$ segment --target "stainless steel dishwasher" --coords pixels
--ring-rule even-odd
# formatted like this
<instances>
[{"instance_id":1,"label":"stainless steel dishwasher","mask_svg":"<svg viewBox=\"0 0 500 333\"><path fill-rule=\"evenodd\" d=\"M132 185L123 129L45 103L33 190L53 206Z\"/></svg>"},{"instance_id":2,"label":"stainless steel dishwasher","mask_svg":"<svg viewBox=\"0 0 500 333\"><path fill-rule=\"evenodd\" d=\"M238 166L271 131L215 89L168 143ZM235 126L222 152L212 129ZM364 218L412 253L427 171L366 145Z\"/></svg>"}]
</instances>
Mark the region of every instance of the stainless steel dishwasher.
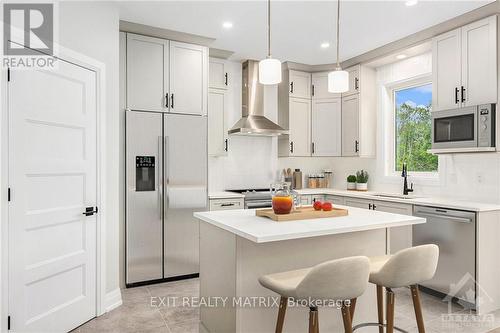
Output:
<instances>
[{"instance_id":1,"label":"stainless steel dishwasher","mask_svg":"<svg viewBox=\"0 0 500 333\"><path fill-rule=\"evenodd\" d=\"M428 219L427 223L413 226L413 246L432 243L439 246L439 258L437 270L434 278L421 284L424 287L443 295L448 295L454 298L465 306L475 308L476 290L475 280L476 276L476 214L473 212L422 206L414 206L414 215Z\"/></svg>"}]
</instances>

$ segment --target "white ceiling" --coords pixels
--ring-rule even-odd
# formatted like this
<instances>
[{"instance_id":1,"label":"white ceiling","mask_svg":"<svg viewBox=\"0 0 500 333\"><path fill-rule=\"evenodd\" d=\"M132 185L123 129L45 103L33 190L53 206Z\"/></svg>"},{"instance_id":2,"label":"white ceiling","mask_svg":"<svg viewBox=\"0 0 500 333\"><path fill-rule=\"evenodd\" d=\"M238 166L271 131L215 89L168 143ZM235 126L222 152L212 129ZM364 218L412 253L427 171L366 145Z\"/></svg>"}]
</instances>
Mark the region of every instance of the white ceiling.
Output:
<instances>
[{"instance_id":1,"label":"white ceiling","mask_svg":"<svg viewBox=\"0 0 500 333\"><path fill-rule=\"evenodd\" d=\"M266 1L122 1L117 3L120 9L120 19L153 26L215 38L215 42L210 47L233 51L235 59L260 59L266 56ZM341 4L341 52L341 61L348 59L482 6L492 1L420 1L415 6L407 7L404 1L352 1L344 0ZM272 40L272 55L283 61L290 61L308 64L322 64L335 62L335 31L336 1L281 1L273 0L271 4ZM233 27L228 30L221 27L224 21L233 22ZM326 41L331 43L330 49L322 49L319 44Z\"/></svg>"}]
</instances>

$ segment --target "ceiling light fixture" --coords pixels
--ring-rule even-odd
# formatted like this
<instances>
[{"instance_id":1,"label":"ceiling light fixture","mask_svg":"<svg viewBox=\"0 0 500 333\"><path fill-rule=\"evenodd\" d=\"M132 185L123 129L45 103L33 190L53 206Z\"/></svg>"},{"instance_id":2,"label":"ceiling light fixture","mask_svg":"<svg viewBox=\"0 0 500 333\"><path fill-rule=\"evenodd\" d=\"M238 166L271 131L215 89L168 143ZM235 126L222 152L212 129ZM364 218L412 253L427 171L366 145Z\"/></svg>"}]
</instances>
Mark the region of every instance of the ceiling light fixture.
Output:
<instances>
[{"instance_id":1,"label":"ceiling light fixture","mask_svg":"<svg viewBox=\"0 0 500 333\"><path fill-rule=\"evenodd\" d=\"M407 55L405 54L398 54L397 56L396 54L396 59L401 60L407 58Z\"/></svg>"},{"instance_id":2,"label":"ceiling light fixture","mask_svg":"<svg viewBox=\"0 0 500 333\"><path fill-rule=\"evenodd\" d=\"M407 5L405 6L409 6L408 7L416 5L418 2L418 0L406 0L405 4Z\"/></svg>"},{"instance_id":3,"label":"ceiling light fixture","mask_svg":"<svg viewBox=\"0 0 500 333\"><path fill-rule=\"evenodd\" d=\"M337 32L336 30L337 36L337 41L336 39L337 47L337 53L336 66L335 70L328 74L328 91L331 93L342 93L348 91L349 87L349 75L347 71L342 70L339 61L339 44L340 46L339 38L340 34L339 33L339 29L340 23L339 25L340 15L340 0L337 0Z\"/></svg>"},{"instance_id":4,"label":"ceiling light fixture","mask_svg":"<svg viewBox=\"0 0 500 333\"><path fill-rule=\"evenodd\" d=\"M228 29L232 28L233 27L233 23L231 22L225 22L222 24L223 28Z\"/></svg>"},{"instance_id":5,"label":"ceiling light fixture","mask_svg":"<svg viewBox=\"0 0 500 333\"><path fill-rule=\"evenodd\" d=\"M267 17L268 43L267 47L268 51L266 59L259 61L259 83L266 85L271 85L280 83L282 80L282 75L281 62L277 59L273 59L271 56L271 39L270 8L270 0L268 0Z\"/></svg>"},{"instance_id":6,"label":"ceiling light fixture","mask_svg":"<svg viewBox=\"0 0 500 333\"><path fill-rule=\"evenodd\" d=\"M321 48L328 48L330 47L330 43L328 42L324 42L320 44Z\"/></svg>"}]
</instances>

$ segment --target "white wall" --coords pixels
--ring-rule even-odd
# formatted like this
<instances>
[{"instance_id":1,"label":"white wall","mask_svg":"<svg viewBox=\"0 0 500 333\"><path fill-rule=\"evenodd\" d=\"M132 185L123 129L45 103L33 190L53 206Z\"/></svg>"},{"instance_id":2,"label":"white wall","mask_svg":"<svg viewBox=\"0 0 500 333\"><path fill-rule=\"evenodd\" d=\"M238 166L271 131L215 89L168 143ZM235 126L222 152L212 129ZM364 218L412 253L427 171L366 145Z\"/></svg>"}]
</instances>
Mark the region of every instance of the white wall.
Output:
<instances>
[{"instance_id":1,"label":"white wall","mask_svg":"<svg viewBox=\"0 0 500 333\"><path fill-rule=\"evenodd\" d=\"M106 74L105 96L106 100L106 135L104 139L107 153L106 187L107 191L105 195L107 207L103 207L102 211L105 215L106 221L106 292L111 292L119 286L119 252L118 247L119 231L119 196L118 191L120 179L116 171L119 167L118 163L121 158L119 147L119 139L120 125L118 115L118 95L119 91L118 64L119 36L119 16L118 9L110 2L85 2L60 2L59 9L59 42L62 46L104 63Z\"/></svg>"}]
</instances>

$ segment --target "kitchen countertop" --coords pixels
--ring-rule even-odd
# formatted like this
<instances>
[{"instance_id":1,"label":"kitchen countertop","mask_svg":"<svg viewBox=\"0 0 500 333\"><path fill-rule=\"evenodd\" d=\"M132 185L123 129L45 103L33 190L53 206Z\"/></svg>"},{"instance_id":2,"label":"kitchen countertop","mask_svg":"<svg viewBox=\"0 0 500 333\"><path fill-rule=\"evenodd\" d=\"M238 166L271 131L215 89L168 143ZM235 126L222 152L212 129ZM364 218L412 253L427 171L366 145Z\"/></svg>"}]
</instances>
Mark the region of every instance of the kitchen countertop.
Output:
<instances>
[{"instance_id":1,"label":"kitchen countertop","mask_svg":"<svg viewBox=\"0 0 500 333\"><path fill-rule=\"evenodd\" d=\"M496 211L500 210L500 205L494 204L473 202L469 201L438 197L428 197L415 195L415 198L407 199L403 199L395 197L383 197L375 195L377 194L386 194L393 195L394 193L371 191L364 192L343 190L320 188L308 189L297 190L298 193L302 195L335 195L366 199L402 203L414 205L433 206L441 207L451 209L455 209L473 211L477 212Z\"/></svg>"},{"instance_id":2,"label":"kitchen countertop","mask_svg":"<svg viewBox=\"0 0 500 333\"><path fill-rule=\"evenodd\" d=\"M261 243L302 238L321 236L354 232L425 223L426 219L417 217L383 212L351 207L342 207L348 209L350 215L339 217L314 219L306 220L282 222L276 222L264 217L257 217L254 209L201 212L194 213L195 217L201 220L256 243Z\"/></svg>"},{"instance_id":3,"label":"kitchen countertop","mask_svg":"<svg viewBox=\"0 0 500 333\"><path fill-rule=\"evenodd\" d=\"M210 200L211 199L227 199L240 198L244 198L244 196L243 194L227 191L215 191L213 192L209 192L208 196Z\"/></svg>"}]
</instances>

